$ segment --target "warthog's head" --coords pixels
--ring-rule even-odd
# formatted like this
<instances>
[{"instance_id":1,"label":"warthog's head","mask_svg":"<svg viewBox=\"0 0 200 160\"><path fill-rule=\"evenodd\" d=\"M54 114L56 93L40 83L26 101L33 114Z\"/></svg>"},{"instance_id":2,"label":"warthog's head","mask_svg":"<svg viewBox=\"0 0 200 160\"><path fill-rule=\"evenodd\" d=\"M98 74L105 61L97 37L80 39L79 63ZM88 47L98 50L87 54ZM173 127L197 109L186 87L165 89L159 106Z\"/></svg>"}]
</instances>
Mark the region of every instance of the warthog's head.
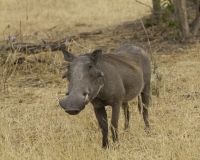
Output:
<instances>
[{"instance_id":1,"label":"warthog's head","mask_svg":"<svg viewBox=\"0 0 200 160\"><path fill-rule=\"evenodd\" d=\"M66 93L67 97L66 97L62 99L58 99L60 105L68 114L75 115L79 113L82 109L84 109L86 104L87 104L95 98L104 84L104 73L96 67L97 64L101 57L102 50L96 50L90 54L87 54L76 57L72 54L65 50L62 50L62 51L64 55L64 59L69 62L68 69L63 75L62 78L67 78L69 82L68 90Z\"/></svg>"}]
</instances>

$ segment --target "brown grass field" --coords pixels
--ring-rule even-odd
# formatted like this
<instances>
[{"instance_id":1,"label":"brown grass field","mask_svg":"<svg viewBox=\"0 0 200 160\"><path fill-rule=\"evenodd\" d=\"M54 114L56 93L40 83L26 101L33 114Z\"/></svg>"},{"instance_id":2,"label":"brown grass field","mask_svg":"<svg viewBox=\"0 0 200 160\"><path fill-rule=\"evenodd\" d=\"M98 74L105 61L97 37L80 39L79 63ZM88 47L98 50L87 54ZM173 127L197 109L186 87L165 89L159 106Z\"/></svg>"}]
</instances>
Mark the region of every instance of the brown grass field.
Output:
<instances>
[{"instance_id":1,"label":"brown grass field","mask_svg":"<svg viewBox=\"0 0 200 160\"><path fill-rule=\"evenodd\" d=\"M57 91L62 97L67 89L66 81L61 78L62 73L64 73L66 64L60 51L54 52L43 52L39 54L31 55L26 55L26 61L19 65L12 65L15 58L19 53L9 53L5 64L0 69L0 160L62 160L66 159L73 160L106 160L200 160L200 46L198 42L190 48L177 50L171 52L165 51L158 53L152 47L153 53L153 58L157 65L156 74L152 73L152 94L156 87L159 91L159 97L152 95L149 111L150 115L149 119L151 127L151 131L148 135L144 130L144 123L141 115L139 114L136 101L131 102L131 114L130 129L127 131L123 130L124 118L121 112L119 123L119 143L113 144L111 138L111 134L109 131L109 138L110 148L105 150L101 148L101 134L91 105L89 104L78 116L71 116L66 114L59 106L55 98ZM55 27L70 34L92 31L96 29L104 29L127 21L131 21L149 14L148 8L139 4L132 0L112 0L108 1L104 0L97 1L87 0L83 1L73 0L60 1L52 0L42 0L38 2L31 0L17 2L13 0L8 0L0 3L0 40L6 39L9 34L13 34L20 33L24 36L33 34L38 31L45 35L45 31ZM93 50L105 43L106 39L101 39L97 42L87 40L73 41L71 45L73 53L82 54ZM47 63L39 63L36 58L45 58ZM107 108L109 119L111 114L109 106ZM123 43L112 45L113 48L116 48ZM151 0L143 0L143 2L150 4ZM162 76L161 81L158 81L158 75ZM112 44L107 43L108 48Z\"/></svg>"}]
</instances>

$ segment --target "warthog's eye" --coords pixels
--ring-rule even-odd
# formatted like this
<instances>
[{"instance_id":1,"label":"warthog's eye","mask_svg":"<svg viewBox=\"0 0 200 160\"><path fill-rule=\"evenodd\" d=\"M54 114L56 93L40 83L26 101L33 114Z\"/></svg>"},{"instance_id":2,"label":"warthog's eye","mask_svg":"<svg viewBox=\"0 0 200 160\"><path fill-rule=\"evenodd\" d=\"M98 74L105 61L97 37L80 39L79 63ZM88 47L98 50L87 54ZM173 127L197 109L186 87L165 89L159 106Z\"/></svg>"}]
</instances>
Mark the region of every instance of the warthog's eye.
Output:
<instances>
[{"instance_id":1,"label":"warthog's eye","mask_svg":"<svg viewBox=\"0 0 200 160\"><path fill-rule=\"evenodd\" d=\"M71 75L70 72L70 64L67 65L67 70L63 75L63 76L61 77L66 78L69 80Z\"/></svg>"},{"instance_id":2,"label":"warthog's eye","mask_svg":"<svg viewBox=\"0 0 200 160\"><path fill-rule=\"evenodd\" d=\"M88 67L90 69L93 67L92 64L89 64Z\"/></svg>"}]
</instances>

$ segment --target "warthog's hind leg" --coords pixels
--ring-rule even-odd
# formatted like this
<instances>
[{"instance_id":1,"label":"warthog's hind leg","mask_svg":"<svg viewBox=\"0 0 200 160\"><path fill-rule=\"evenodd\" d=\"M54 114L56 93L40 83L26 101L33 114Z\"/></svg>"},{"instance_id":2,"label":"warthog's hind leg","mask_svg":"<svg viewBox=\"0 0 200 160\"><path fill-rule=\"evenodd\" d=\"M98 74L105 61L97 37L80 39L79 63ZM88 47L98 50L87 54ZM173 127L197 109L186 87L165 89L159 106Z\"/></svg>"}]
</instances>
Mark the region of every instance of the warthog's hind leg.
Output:
<instances>
[{"instance_id":1,"label":"warthog's hind leg","mask_svg":"<svg viewBox=\"0 0 200 160\"><path fill-rule=\"evenodd\" d=\"M112 112L111 125L111 129L113 142L119 141L118 140L118 124L120 109L121 103L119 102L117 103L116 101L116 103L112 105Z\"/></svg>"},{"instance_id":2,"label":"warthog's hind leg","mask_svg":"<svg viewBox=\"0 0 200 160\"><path fill-rule=\"evenodd\" d=\"M124 102L123 101L122 106L124 112L125 120L124 127L126 130L129 126L130 113L129 112L129 106L128 102Z\"/></svg>"},{"instance_id":3,"label":"warthog's hind leg","mask_svg":"<svg viewBox=\"0 0 200 160\"><path fill-rule=\"evenodd\" d=\"M138 100L138 106L139 110L143 108L142 112L144 121L146 127L148 128L150 127L148 119L148 108L150 96L150 82L147 82L144 87L141 94L142 102L144 106L142 108L141 104L142 106L140 98Z\"/></svg>"}]
</instances>

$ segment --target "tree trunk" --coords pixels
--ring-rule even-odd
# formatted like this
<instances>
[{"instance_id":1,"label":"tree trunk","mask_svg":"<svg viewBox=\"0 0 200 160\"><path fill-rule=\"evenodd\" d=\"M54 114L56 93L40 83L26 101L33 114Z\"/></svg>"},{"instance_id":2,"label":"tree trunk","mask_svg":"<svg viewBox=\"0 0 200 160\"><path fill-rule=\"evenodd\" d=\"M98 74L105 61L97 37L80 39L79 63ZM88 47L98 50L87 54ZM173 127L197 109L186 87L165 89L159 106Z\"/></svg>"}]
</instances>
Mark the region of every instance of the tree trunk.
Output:
<instances>
[{"instance_id":1,"label":"tree trunk","mask_svg":"<svg viewBox=\"0 0 200 160\"><path fill-rule=\"evenodd\" d=\"M174 12L175 19L178 20L178 15L177 17L178 13L177 15L178 11L178 3L177 2L179 1L173 0L173 4Z\"/></svg>"},{"instance_id":2,"label":"tree trunk","mask_svg":"<svg viewBox=\"0 0 200 160\"><path fill-rule=\"evenodd\" d=\"M196 36L199 30L200 26L200 4L199 0L196 0L196 17L193 24L192 23L192 27L191 32L194 37Z\"/></svg>"},{"instance_id":3,"label":"tree trunk","mask_svg":"<svg viewBox=\"0 0 200 160\"><path fill-rule=\"evenodd\" d=\"M188 22L187 15L186 0L173 0L174 2L174 10L176 18L176 19L179 23L180 30L181 30L184 37L185 38L189 38L190 36L190 34Z\"/></svg>"},{"instance_id":4,"label":"tree trunk","mask_svg":"<svg viewBox=\"0 0 200 160\"><path fill-rule=\"evenodd\" d=\"M162 0L152 0L153 8L153 14L155 18L155 20L156 18L159 23L160 17L160 13L159 13L161 9L160 1Z\"/></svg>"}]
</instances>

